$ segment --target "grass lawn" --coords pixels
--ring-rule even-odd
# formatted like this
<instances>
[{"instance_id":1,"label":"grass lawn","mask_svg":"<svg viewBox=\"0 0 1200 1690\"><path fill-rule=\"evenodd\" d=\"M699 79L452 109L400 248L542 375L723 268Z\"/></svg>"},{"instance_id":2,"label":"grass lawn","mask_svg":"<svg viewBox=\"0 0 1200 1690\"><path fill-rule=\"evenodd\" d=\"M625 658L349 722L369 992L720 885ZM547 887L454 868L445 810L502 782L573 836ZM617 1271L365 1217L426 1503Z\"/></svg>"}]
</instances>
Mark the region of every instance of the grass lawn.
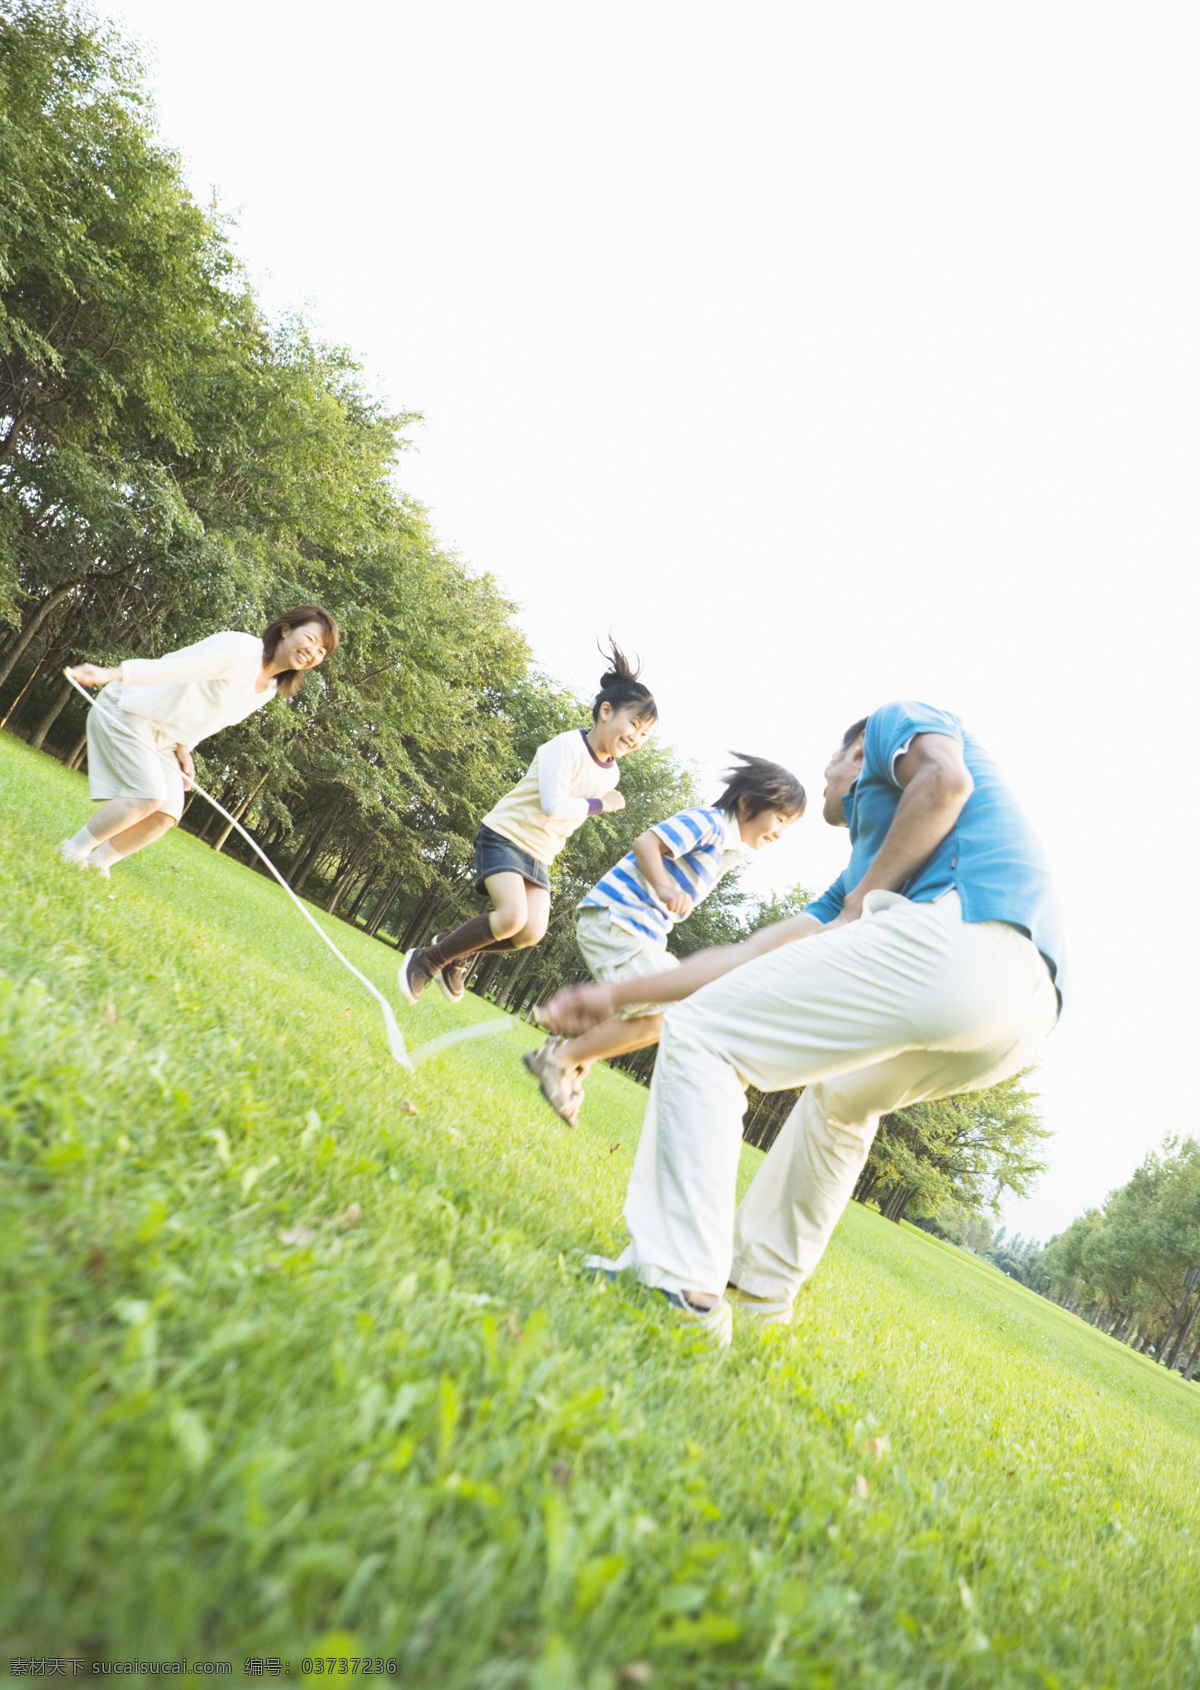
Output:
<instances>
[{"instance_id":1,"label":"grass lawn","mask_svg":"<svg viewBox=\"0 0 1200 1690\"><path fill-rule=\"evenodd\" d=\"M53 846L87 814L84 782L0 734L0 1259L4 1360L0 1381L0 1645L5 1656L229 1660L278 1656L298 1679L312 1656L394 1660L403 1685L488 1690L614 1690L614 1686L1011 1687L1015 1690L1183 1690L1200 1682L1199 1391L953 1249L852 1205L788 1332L737 1331L732 1352L714 1357L635 1288L592 1286L575 1268L581 1251L619 1245L621 1200L646 1094L620 1075L597 1069L576 1134L545 1110L518 1061L528 1029L455 1045L405 1075L388 1058L378 1011L268 881L177 835L103 879L59 865ZM400 1020L411 1047L496 1011L471 998L460 1013L428 996ZM337 940L369 977L394 993L395 952L335 922Z\"/></svg>"}]
</instances>

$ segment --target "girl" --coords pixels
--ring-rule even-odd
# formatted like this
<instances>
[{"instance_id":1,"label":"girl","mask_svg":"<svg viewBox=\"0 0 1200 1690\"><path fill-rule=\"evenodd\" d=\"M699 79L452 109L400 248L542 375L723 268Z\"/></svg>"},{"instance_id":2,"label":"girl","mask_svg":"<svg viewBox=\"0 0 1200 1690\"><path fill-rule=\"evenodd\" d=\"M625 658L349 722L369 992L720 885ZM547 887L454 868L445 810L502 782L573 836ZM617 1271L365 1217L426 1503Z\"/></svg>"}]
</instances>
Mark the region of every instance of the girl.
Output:
<instances>
[{"instance_id":1,"label":"girl","mask_svg":"<svg viewBox=\"0 0 1200 1690\"><path fill-rule=\"evenodd\" d=\"M765 760L735 753L736 765L726 772L727 787L711 808L687 808L640 835L629 852L581 902L577 931L577 945L594 979L606 983L658 974L679 964L666 948L668 935L749 851L757 851L774 842L805 811L805 788L788 770ZM662 1012L651 1004L632 1004L577 1038L552 1038L522 1059L538 1080L543 1096L568 1125L575 1126L583 1095L583 1081L593 1062L657 1043L662 1025Z\"/></svg>"},{"instance_id":2,"label":"girl","mask_svg":"<svg viewBox=\"0 0 1200 1690\"><path fill-rule=\"evenodd\" d=\"M551 905L548 866L588 816L622 810L625 801L618 791L617 760L641 746L657 719L657 708L650 692L615 644L610 647L612 669L603 676L593 707L593 728L569 730L539 747L526 775L484 818L475 842L476 890L492 899L493 911L473 917L449 934L437 936L430 946L407 952L399 968L400 993L411 1005L434 978L452 1003L462 1002L469 962L478 951L521 949L537 944L545 934Z\"/></svg>"},{"instance_id":3,"label":"girl","mask_svg":"<svg viewBox=\"0 0 1200 1690\"><path fill-rule=\"evenodd\" d=\"M158 840L181 817L185 793L194 783L193 749L202 739L249 716L277 695L291 697L307 672L322 663L338 645L338 628L328 610L306 603L274 621L260 637L226 630L158 659L129 659L113 670L83 663L67 672L82 685L102 687L87 724L89 795L103 803L87 824L59 846L64 862L97 868L107 879L111 865Z\"/></svg>"}]
</instances>

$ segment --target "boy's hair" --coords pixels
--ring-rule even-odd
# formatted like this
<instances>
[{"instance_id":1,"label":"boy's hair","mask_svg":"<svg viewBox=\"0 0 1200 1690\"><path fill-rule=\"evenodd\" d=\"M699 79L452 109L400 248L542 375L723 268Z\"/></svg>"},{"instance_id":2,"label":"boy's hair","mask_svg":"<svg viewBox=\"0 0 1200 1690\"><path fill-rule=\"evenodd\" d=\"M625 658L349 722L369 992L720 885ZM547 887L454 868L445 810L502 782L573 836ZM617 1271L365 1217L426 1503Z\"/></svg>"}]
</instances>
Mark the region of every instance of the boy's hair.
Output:
<instances>
[{"instance_id":1,"label":"boy's hair","mask_svg":"<svg viewBox=\"0 0 1200 1690\"><path fill-rule=\"evenodd\" d=\"M864 732L869 718L865 717L855 722L846 730L842 740L842 750L848 749Z\"/></svg>"},{"instance_id":2,"label":"boy's hair","mask_svg":"<svg viewBox=\"0 0 1200 1690\"><path fill-rule=\"evenodd\" d=\"M613 668L602 676L599 691L593 703L593 722L598 721L601 704L608 702L615 711L631 706L638 706L637 720L643 722L655 722L658 716L657 706L649 689L637 679L641 669L632 666L618 645L610 639L608 653Z\"/></svg>"},{"instance_id":3,"label":"boy's hair","mask_svg":"<svg viewBox=\"0 0 1200 1690\"><path fill-rule=\"evenodd\" d=\"M271 661L282 638L289 632L308 623L316 623L323 628L327 657L331 655L339 643L339 632L333 616L321 606L310 603L297 607L274 620L262 634L265 661ZM295 693L308 670L285 670L276 676L277 694L289 698Z\"/></svg>"},{"instance_id":4,"label":"boy's hair","mask_svg":"<svg viewBox=\"0 0 1200 1690\"><path fill-rule=\"evenodd\" d=\"M806 808L805 788L791 772L779 765L764 759L737 753L730 753L736 760L734 766L724 771L727 786L714 805L732 818L750 820L768 810L787 816L797 816ZM740 806L744 798L746 811L743 816Z\"/></svg>"}]
</instances>

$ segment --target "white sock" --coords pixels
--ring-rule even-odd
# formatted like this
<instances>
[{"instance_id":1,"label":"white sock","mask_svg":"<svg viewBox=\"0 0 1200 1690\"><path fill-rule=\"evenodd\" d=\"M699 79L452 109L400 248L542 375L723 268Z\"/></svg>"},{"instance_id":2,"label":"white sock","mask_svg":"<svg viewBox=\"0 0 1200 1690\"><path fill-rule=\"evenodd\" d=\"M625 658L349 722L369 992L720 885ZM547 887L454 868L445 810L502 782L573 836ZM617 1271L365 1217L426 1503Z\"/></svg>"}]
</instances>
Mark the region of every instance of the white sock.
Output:
<instances>
[{"instance_id":1,"label":"white sock","mask_svg":"<svg viewBox=\"0 0 1200 1690\"><path fill-rule=\"evenodd\" d=\"M90 858L90 862L93 866L106 867L122 860L121 854L115 849L110 841L104 841L95 851Z\"/></svg>"},{"instance_id":2,"label":"white sock","mask_svg":"<svg viewBox=\"0 0 1200 1690\"><path fill-rule=\"evenodd\" d=\"M66 849L78 857L84 857L96 848L98 842L85 824L75 835L65 842Z\"/></svg>"}]
</instances>

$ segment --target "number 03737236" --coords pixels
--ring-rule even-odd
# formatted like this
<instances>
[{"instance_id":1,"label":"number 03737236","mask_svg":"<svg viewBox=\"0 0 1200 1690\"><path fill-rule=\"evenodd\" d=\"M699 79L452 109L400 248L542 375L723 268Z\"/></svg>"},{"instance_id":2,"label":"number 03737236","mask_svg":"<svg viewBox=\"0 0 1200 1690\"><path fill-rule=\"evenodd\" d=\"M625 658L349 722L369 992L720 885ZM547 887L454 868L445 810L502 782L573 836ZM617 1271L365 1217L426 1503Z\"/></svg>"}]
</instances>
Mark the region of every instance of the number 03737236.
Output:
<instances>
[{"instance_id":1,"label":"number 03737236","mask_svg":"<svg viewBox=\"0 0 1200 1690\"><path fill-rule=\"evenodd\" d=\"M369 1657L305 1657L301 1663L301 1671L307 1675L341 1675L350 1674L373 1675L395 1675L398 1670L395 1658Z\"/></svg>"}]
</instances>

